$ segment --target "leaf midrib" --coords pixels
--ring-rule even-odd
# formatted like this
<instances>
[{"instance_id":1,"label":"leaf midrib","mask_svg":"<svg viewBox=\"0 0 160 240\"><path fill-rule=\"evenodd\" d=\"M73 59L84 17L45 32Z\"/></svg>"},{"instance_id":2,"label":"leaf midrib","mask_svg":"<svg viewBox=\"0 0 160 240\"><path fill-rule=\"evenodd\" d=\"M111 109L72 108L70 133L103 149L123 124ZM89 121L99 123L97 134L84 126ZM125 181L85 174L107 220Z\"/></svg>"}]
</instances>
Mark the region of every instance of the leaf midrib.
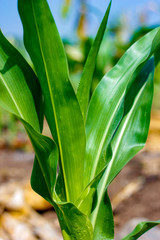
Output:
<instances>
[{"instance_id":1,"label":"leaf midrib","mask_svg":"<svg viewBox=\"0 0 160 240\"><path fill-rule=\"evenodd\" d=\"M91 176L89 182L94 178L96 171L98 163L98 161L102 152L105 141L107 134L108 131L110 127L110 123L111 124L113 119L114 119L115 114L118 108L119 107L122 100L124 96L125 91L124 91L121 96L112 115L112 116L109 121L107 125L107 128L106 128L104 133L103 136L102 140L99 146L95 162L94 161L93 169L91 173Z\"/></svg>"},{"instance_id":2,"label":"leaf midrib","mask_svg":"<svg viewBox=\"0 0 160 240\"><path fill-rule=\"evenodd\" d=\"M69 200L69 194L68 190L67 181L64 169L63 160L62 148L60 138L58 123L56 113L55 106L53 98L53 96L50 83L49 80L49 76L45 60L43 52L43 49L40 36L38 28L37 19L36 21L36 16L34 8L33 1L31 0L31 5L36 28L38 37L39 45L41 53L44 66L46 75L47 82L48 86L51 99L51 101L53 109L55 121L57 131L57 135L59 140L58 143L59 141L59 148L62 162L61 160L61 163L63 171L63 175L65 184L66 196L67 200Z\"/></svg>"},{"instance_id":3,"label":"leaf midrib","mask_svg":"<svg viewBox=\"0 0 160 240\"><path fill-rule=\"evenodd\" d=\"M5 81L3 76L2 73L0 73L1 79L7 90L12 100L13 101L16 108L21 118L24 119L24 117L22 113L15 100L14 97L9 88Z\"/></svg>"}]
</instances>

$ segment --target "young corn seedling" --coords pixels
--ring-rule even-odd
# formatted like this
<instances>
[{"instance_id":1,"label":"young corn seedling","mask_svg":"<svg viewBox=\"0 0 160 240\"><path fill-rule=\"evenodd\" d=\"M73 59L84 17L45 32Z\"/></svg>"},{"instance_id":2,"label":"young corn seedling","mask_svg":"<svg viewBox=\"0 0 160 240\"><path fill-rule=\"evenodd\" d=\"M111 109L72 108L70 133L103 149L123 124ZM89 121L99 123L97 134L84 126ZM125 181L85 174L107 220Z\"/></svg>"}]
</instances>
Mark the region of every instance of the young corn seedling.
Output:
<instances>
[{"instance_id":1,"label":"young corn seedling","mask_svg":"<svg viewBox=\"0 0 160 240\"><path fill-rule=\"evenodd\" d=\"M90 98L90 91L96 59L108 19L111 2L102 21L96 37L91 48L77 89L73 90L72 83L69 74L67 61L63 45L54 20L46 0L18 0L18 7L24 31L24 43L34 66L36 74L22 56L6 39L0 31L0 106L12 113L21 120L32 143L35 153L34 164L31 179L32 188L45 199L52 204L57 214L64 239L69 240L75 239L92 240L114 240L114 226L113 215L109 198L107 194L108 186L125 165L145 144L148 132L153 92L154 56L158 59L160 47L160 27L156 28L147 34L130 47L115 66L104 76ZM160 221L140 223L124 240L136 239L152 227L160 223ZM43 121L45 115L53 138L42 135Z\"/></svg>"}]
</instances>

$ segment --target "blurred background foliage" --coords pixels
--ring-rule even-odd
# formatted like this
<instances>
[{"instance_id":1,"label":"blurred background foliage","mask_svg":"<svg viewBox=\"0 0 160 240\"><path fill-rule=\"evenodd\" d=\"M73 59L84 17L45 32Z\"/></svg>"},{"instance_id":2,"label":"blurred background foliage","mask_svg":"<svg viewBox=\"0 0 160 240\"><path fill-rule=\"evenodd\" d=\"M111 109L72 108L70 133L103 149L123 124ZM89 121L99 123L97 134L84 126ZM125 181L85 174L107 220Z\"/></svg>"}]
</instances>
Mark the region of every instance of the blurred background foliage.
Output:
<instances>
[{"instance_id":1,"label":"blurred background foliage","mask_svg":"<svg viewBox=\"0 0 160 240\"><path fill-rule=\"evenodd\" d=\"M101 46L97 60L92 86L91 95L95 88L104 75L106 73L113 67L128 48L137 40L156 26L147 26L147 12L144 7L144 11L137 15L139 25L138 29L132 29L129 24L128 16L123 14L115 21L111 23L109 29L107 27ZM84 65L93 40L93 36L88 35L87 27L89 24L89 14L92 9L92 6L88 5L86 0L77 0L79 5L78 7L79 11L77 12L76 19L73 19L76 31L77 38L73 39L63 39L64 44L68 60L71 79L72 84L74 89L77 89L81 75L82 71ZM23 134L18 134L24 132L23 128L19 122L14 117L0 109L0 146L4 146L3 145L2 141L6 141L9 146L14 139L18 143L14 144L19 147L23 147L26 140L23 139ZM160 110L160 63L156 65L155 73L154 90L153 109ZM16 47L27 60L31 64L30 60L27 54L23 45L22 39L13 37L9 38L10 42ZM70 9L72 5L72 0L63 0L61 11L61 17L65 19L70 13ZM11 134L8 138L7 132ZM22 144L19 144L20 141ZM16 140L20 138L20 140Z\"/></svg>"}]
</instances>

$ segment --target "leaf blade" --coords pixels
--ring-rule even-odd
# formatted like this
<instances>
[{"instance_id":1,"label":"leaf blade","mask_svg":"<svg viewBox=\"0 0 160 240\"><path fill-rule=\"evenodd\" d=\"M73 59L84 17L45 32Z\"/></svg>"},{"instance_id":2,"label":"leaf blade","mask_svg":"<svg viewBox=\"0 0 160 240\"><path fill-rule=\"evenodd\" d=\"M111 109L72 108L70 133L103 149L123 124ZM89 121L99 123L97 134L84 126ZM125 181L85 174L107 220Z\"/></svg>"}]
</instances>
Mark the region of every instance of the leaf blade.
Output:
<instances>
[{"instance_id":1,"label":"leaf blade","mask_svg":"<svg viewBox=\"0 0 160 240\"><path fill-rule=\"evenodd\" d=\"M96 61L99 50L102 40L106 27L107 24L112 1L111 0L104 16L98 31L95 39L92 45L87 58L84 68L77 91L77 97L79 101L83 117L86 119L86 115L87 111L89 98L91 85L93 77Z\"/></svg>"},{"instance_id":2,"label":"leaf blade","mask_svg":"<svg viewBox=\"0 0 160 240\"><path fill-rule=\"evenodd\" d=\"M53 136L60 150L60 164L62 167L62 172L65 184L67 200L74 201L76 200L83 188L82 181L78 181L82 177L84 161L83 163L83 157L85 149L85 136L83 119L77 99L74 91L69 80L67 62L63 46L54 20L46 0L38 1L40 0L30 0L26 2L25 7L24 6L23 0L19 0L19 11L23 25L24 31L24 41L27 49L33 62L38 75L43 92L45 100L46 116Z\"/></svg>"},{"instance_id":3,"label":"leaf blade","mask_svg":"<svg viewBox=\"0 0 160 240\"><path fill-rule=\"evenodd\" d=\"M106 161L102 162L99 168L99 160L101 156L109 144L114 133L123 115L124 99L125 93L127 89L127 85L132 83L132 77L133 73L137 70L139 66L142 66L153 53L158 48L159 48L160 30L159 28L157 28L135 43L124 55L117 64L110 72L106 74L97 87L91 99L88 112L86 123L86 147L84 175L86 186L94 177L94 176L100 172L106 164ZM109 155L105 157L109 159Z\"/></svg>"},{"instance_id":4,"label":"leaf blade","mask_svg":"<svg viewBox=\"0 0 160 240\"><path fill-rule=\"evenodd\" d=\"M94 228L93 237L94 240L105 240L103 239L109 240L113 240L114 238L114 225L113 214L111 205L109 197L106 191L103 195L102 200L100 205L98 214L96 220Z\"/></svg>"},{"instance_id":5,"label":"leaf blade","mask_svg":"<svg viewBox=\"0 0 160 240\"><path fill-rule=\"evenodd\" d=\"M8 41L4 36L0 30L0 87L1 91L0 98L0 103L2 107L17 115L17 116L27 120L30 124L30 125L35 127L39 131L40 129L39 124L42 123L42 116L40 113L40 108L42 103L41 90L36 76L31 68L25 60L20 54Z\"/></svg>"},{"instance_id":6,"label":"leaf blade","mask_svg":"<svg viewBox=\"0 0 160 240\"><path fill-rule=\"evenodd\" d=\"M113 179L121 169L123 165L122 164L127 162L140 150L144 147L147 137L149 128L150 120L150 115L153 96L153 88L154 66L154 59L150 59L142 69L136 78L132 86L127 93L126 98L125 96L124 116L113 139L111 143L112 153L112 159L118 159L117 162L119 162L121 166L117 171L118 166L115 166L115 169L111 171L114 172L114 177L112 176L108 183L112 181ZM122 154L124 159L121 163L120 156L117 156ZM109 164L113 165L111 160Z\"/></svg>"},{"instance_id":7,"label":"leaf blade","mask_svg":"<svg viewBox=\"0 0 160 240\"><path fill-rule=\"evenodd\" d=\"M39 133L40 131L37 113L38 111L35 105L34 99L32 96L34 88L35 88L35 95L39 85L36 86L37 79L31 68L29 66L25 61L10 44L4 37L0 32L0 66L3 70L6 65L5 71L0 71L3 78L3 83L0 78L0 92L4 94L4 89L6 93L4 98L0 93L0 105L18 117L22 122L26 129L35 150L36 156L34 161L34 165L32 173L31 184L34 190L53 205L59 215L61 225L63 234L67 236L70 240L79 238L87 240L92 240L92 236L93 232L91 223L88 217L78 210L76 206L70 203L62 202L60 200L57 196L55 190L55 186L57 175L58 152L57 147L53 140ZM33 89L29 89L28 82L30 79L33 85ZM16 97L22 94L23 101L18 101L20 100ZM41 100L41 92L38 92L37 98ZM8 57L10 59L9 66L7 61ZM26 104L29 104L29 108L26 109ZM80 229L77 233L75 229ZM10 94L7 94L9 88ZM36 102L40 104L40 100ZM2 90L2 83L4 85ZM7 88L4 86L10 86ZM30 114L31 110L33 114ZM36 78L34 83L34 78Z\"/></svg>"},{"instance_id":8,"label":"leaf blade","mask_svg":"<svg viewBox=\"0 0 160 240\"><path fill-rule=\"evenodd\" d=\"M146 141L147 136L149 128L150 116L151 107L153 95L153 75L154 63L153 59L147 62L138 75L134 76L135 80L132 85L129 89L126 95L125 103L124 108L124 115L122 120L111 142L112 156L110 161L100 181L97 189L98 197L97 206L91 214L91 220L94 227L100 206L102 200L103 194L107 189L109 184L124 166L138 151L142 149Z\"/></svg>"},{"instance_id":9,"label":"leaf blade","mask_svg":"<svg viewBox=\"0 0 160 240\"><path fill-rule=\"evenodd\" d=\"M45 176L45 180L47 184L47 187L50 192L50 200L51 202L54 184L52 181L55 182L56 178L57 163L58 159L57 153L56 146L52 140L40 134L41 126L40 128L40 123L43 119L40 112L41 102L42 97L37 78L30 66L28 64L15 48L7 41L0 31L0 93L0 105L6 110L12 113L21 120L25 127L33 144L36 154L38 160L37 167L41 167L42 171ZM46 166L45 168L44 159L46 159ZM53 152L57 154L53 157ZM49 163L52 161L53 164Z\"/></svg>"},{"instance_id":10,"label":"leaf blade","mask_svg":"<svg viewBox=\"0 0 160 240\"><path fill-rule=\"evenodd\" d=\"M158 221L152 221L142 222L137 225L133 231L122 239L123 240L135 240L137 239L147 231L154 227L155 226L159 224L160 224L160 220Z\"/></svg>"}]
</instances>

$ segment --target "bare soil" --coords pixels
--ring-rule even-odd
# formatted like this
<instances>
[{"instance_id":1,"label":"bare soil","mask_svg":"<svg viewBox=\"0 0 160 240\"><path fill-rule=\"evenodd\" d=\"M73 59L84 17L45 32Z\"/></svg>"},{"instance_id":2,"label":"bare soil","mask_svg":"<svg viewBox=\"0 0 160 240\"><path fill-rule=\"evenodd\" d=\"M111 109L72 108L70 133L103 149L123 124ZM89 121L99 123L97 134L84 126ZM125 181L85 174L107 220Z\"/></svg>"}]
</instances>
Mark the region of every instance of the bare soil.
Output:
<instances>
[{"instance_id":1,"label":"bare soil","mask_svg":"<svg viewBox=\"0 0 160 240\"><path fill-rule=\"evenodd\" d=\"M122 227L125 223L134 218L146 218L152 220L158 220L160 217L160 167L155 175L154 171L153 174L147 172L144 168L144 161L148 162L149 160L148 166L149 164L151 169L155 163L155 159L159 159L160 164L160 154L148 153L143 152L139 154L133 159L125 167L113 182L110 186L109 190L109 194L112 202L117 195L122 192L123 197L123 191L127 185L133 182L137 181L137 190L133 188L133 192L130 192L128 195L124 193L127 196L126 199L120 199L117 205L114 210L115 224L117 230Z\"/></svg>"}]
</instances>

